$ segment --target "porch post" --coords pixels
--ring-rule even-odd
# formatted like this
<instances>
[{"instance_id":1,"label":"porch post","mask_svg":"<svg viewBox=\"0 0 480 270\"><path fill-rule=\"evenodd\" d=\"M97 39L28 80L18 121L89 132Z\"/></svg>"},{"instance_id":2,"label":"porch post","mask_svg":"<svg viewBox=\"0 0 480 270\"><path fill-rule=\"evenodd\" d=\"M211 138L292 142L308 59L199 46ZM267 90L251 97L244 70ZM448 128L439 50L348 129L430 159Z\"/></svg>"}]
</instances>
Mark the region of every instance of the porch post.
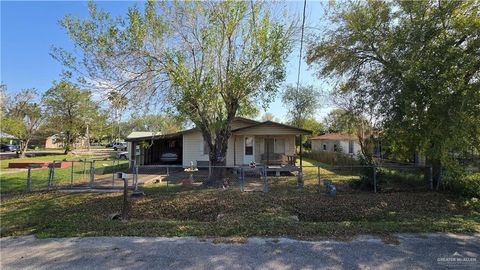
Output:
<instances>
[{"instance_id":1,"label":"porch post","mask_svg":"<svg viewBox=\"0 0 480 270\"><path fill-rule=\"evenodd\" d=\"M234 164L232 165L236 166L236 136L234 135L232 135L234 144L233 147L233 152Z\"/></svg>"},{"instance_id":2,"label":"porch post","mask_svg":"<svg viewBox=\"0 0 480 270\"><path fill-rule=\"evenodd\" d=\"M302 150L302 136L300 133L300 147L299 152L300 164L300 168L297 181L298 181L297 186L299 188L303 188L304 185L303 180L303 167Z\"/></svg>"},{"instance_id":3,"label":"porch post","mask_svg":"<svg viewBox=\"0 0 480 270\"><path fill-rule=\"evenodd\" d=\"M300 135L300 152L299 150L300 158L300 167L302 170L303 166L302 151L302 135Z\"/></svg>"},{"instance_id":4,"label":"porch post","mask_svg":"<svg viewBox=\"0 0 480 270\"><path fill-rule=\"evenodd\" d=\"M266 164L264 165L268 165L269 163L270 154L269 149L270 151L268 143L265 143L266 139L270 138L268 136L264 138L264 155L265 153L267 158L266 160ZM265 150L266 148L266 152Z\"/></svg>"}]
</instances>

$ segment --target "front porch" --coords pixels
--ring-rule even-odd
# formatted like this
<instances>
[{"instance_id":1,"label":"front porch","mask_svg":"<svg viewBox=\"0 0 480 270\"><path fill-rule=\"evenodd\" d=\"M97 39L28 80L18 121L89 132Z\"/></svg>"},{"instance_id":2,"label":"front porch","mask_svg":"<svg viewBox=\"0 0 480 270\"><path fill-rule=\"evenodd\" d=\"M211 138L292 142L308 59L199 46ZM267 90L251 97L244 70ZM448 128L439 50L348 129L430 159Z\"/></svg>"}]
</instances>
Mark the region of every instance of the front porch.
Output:
<instances>
[{"instance_id":1,"label":"front porch","mask_svg":"<svg viewBox=\"0 0 480 270\"><path fill-rule=\"evenodd\" d=\"M248 167L251 163L255 162L256 166L266 166L267 173L279 176L283 173L289 173L301 170L301 151L297 153L296 139L297 135L293 134L288 135L233 135L234 141L234 154L234 166L243 166ZM300 163L298 167L297 163L297 159L300 159Z\"/></svg>"}]
</instances>

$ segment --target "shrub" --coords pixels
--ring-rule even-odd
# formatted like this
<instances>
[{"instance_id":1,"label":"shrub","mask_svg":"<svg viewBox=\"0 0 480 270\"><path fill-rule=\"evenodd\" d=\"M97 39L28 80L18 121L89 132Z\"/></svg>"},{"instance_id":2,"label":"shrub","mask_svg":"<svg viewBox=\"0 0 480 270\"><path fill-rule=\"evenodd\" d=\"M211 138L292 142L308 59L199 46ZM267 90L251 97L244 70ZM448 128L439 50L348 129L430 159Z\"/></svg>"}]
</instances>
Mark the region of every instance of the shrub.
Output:
<instances>
[{"instance_id":1,"label":"shrub","mask_svg":"<svg viewBox=\"0 0 480 270\"><path fill-rule=\"evenodd\" d=\"M478 173L470 173L458 178L458 180L453 183L453 191L465 197L470 198L480 198L480 172L476 172Z\"/></svg>"}]
</instances>

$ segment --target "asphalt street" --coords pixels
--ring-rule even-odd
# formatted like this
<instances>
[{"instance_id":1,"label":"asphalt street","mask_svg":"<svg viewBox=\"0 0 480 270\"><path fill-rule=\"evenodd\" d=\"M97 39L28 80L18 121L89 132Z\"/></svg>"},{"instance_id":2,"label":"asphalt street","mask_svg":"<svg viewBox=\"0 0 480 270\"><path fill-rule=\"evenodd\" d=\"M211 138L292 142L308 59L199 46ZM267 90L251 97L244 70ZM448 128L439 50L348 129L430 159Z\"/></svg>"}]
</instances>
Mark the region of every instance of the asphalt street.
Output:
<instances>
[{"instance_id":1,"label":"asphalt street","mask_svg":"<svg viewBox=\"0 0 480 270\"><path fill-rule=\"evenodd\" d=\"M0 269L180 269L444 269L479 269L480 235L432 234L423 235L409 234L397 235L399 243L389 244L374 236L362 236L350 241L301 241L283 238L250 238L243 244L219 243L210 239L186 238L141 237L101 237L38 239L33 236L0 238L1 254Z\"/></svg>"}]
</instances>

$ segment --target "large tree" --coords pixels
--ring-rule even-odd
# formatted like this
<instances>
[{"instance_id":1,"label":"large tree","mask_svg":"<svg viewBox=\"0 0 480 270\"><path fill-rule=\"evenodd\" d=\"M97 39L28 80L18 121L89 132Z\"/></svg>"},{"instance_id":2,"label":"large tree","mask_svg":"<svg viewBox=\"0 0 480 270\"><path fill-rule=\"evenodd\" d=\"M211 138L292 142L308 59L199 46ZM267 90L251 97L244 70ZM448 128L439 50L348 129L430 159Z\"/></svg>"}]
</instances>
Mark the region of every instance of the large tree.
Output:
<instances>
[{"instance_id":1,"label":"large tree","mask_svg":"<svg viewBox=\"0 0 480 270\"><path fill-rule=\"evenodd\" d=\"M329 132L335 133L335 132L355 134L358 124L357 117L354 117L353 113L345 109L340 108L336 108L329 112L325 117L323 121L325 125Z\"/></svg>"},{"instance_id":2,"label":"large tree","mask_svg":"<svg viewBox=\"0 0 480 270\"><path fill-rule=\"evenodd\" d=\"M465 150L473 147L479 150L480 116L480 73L480 25L479 6L477 1L400 1L396 2L376 1L342 1L331 6L327 19L331 24L320 37L312 39L307 56L307 62L318 67L319 75L333 78L339 81L336 91L351 96L357 110L369 109L377 113L387 135L395 138L394 142L425 154L434 166L434 178L438 186L441 181L442 169L452 172L457 163L455 156Z\"/></svg>"},{"instance_id":3,"label":"large tree","mask_svg":"<svg viewBox=\"0 0 480 270\"><path fill-rule=\"evenodd\" d=\"M237 115L250 113L259 103L266 104L273 98L279 85L285 78L285 61L291 49L292 28L284 23L283 14L273 14L268 3L255 1L228 1L158 2L148 1L142 11L135 6L130 8L127 17L113 18L108 12L100 11L93 3L89 3L90 17L82 20L68 15L61 21L72 41L82 52L81 58L59 48L53 50L53 55L64 64L85 77L84 81L106 89L113 89L133 101L141 101L147 106L154 103L170 106L193 122L201 132L208 145L210 163L214 166L224 166L226 161L227 142L231 135L231 123ZM223 170L213 170L221 175L213 173L205 185L215 186L222 184Z\"/></svg>"},{"instance_id":4,"label":"large tree","mask_svg":"<svg viewBox=\"0 0 480 270\"><path fill-rule=\"evenodd\" d=\"M158 133L166 134L180 131L184 129L186 125L185 120L181 117L176 117L168 115L156 114L144 114L138 115L134 114L128 121L121 123L122 135L124 138L130 133L134 131L152 132L152 136Z\"/></svg>"},{"instance_id":5,"label":"large tree","mask_svg":"<svg viewBox=\"0 0 480 270\"><path fill-rule=\"evenodd\" d=\"M319 91L312 86L304 86L302 85L298 87L292 85L288 85L284 91L282 97L283 105L288 109L288 113L287 117L290 124L298 127L302 127L302 122L306 119L313 117L317 111L320 107L319 100Z\"/></svg>"},{"instance_id":6,"label":"large tree","mask_svg":"<svg viewBox=\"0 0 480 270\"><path fill-rule=\"evenodd\" d=\"M69 153L73 148L74 143L82 136L88 136L89 128L95 125L100 113L98 104L92 101L90 91L81 89L69 82L63 80L53 84L52 88L46 91L43 97L43 102L48 116L47 121L47 125L60 136L64 143L65 153Z\"/></svg>"},{"instance_id":7,"label":"large tree","mask_svg":"<svg viewBox=\"0 0 480 270\"><path fill-rule=\"evenodd\" d=\"M14 136L20 141L20 156L25 157L28 147L30 142L39 130L43 122L44 116L40 103L36 101L36 90L32 89L26 89L21 91L12 98L14 99L9 99L4 102L5 107L3 109L5 110L5 114L2 119L2 131Z\"/></svg>"}]
</instances>

